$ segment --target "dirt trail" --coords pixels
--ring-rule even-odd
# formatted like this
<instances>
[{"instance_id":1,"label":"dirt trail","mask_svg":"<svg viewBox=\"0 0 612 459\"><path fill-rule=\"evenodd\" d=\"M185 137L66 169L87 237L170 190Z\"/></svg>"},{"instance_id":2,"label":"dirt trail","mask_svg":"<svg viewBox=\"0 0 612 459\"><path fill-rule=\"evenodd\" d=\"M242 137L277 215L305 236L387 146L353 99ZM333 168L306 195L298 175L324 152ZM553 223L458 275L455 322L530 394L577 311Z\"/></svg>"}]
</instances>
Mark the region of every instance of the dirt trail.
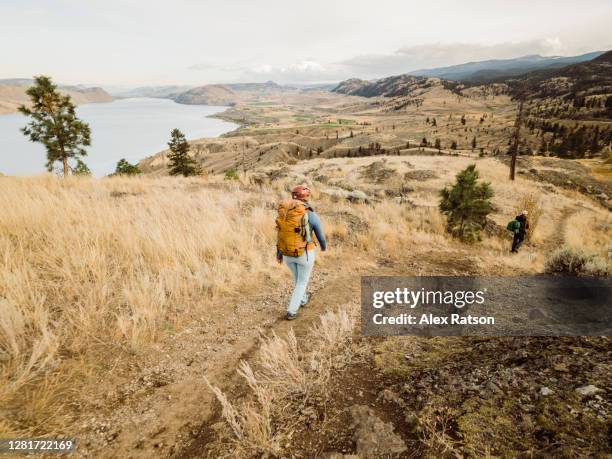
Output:
<instances>
[{"instance_id":1,"label":"dirt trail","mask_svg":"<svg viewBox=\"0 0 612 459\"><path fill-rule=\"evenodd\" d=\"M410 247L402 254L394 254L394 258L380 258L375 261L366 254L356 254L350 270L343 266L342 261L326 254L329 258L315 267L310 289L314 294L310 304L301 310L299 319L290 323L283 319L289 292L287 287L270 287L247 298L228 295L212 305L201 318L159 344L140 367L122 374L112 369L104 378L117 388L92 402L96 414L85 421L76 436L82 439L78 448L84 456L137 458L152 457L201 457L212 437L212 425L219 421L218 405L204 380L204 375L232 398L244 391L242 379L235 373L240 360L249 359L258 348L260 333L267 334L273 330L282 336L292 327L298 338L306 338L310 328L324 311L346 305L358 308L360 276L368 274L385 275L467 275L486 274L479 272L478 252L467 246L456 245L452 248ZM567 219L581 209L572 207L562 209L558 222L560 230L540 248L546 252L562 245ZM507 269L502 264L487 269L487 275L506 275Z\"/></svg>"},{"instance_id":2,"label":"dirt trail","mask_svg":"<svg viewBox=\"0 0 612 459\"><path fill-rule=\"evenodd\" d=\"M321 314L330 309L348 305L359 309L360 287L361 275L372 274L371 269L366 268L348 272L338 266L319 273L322 277L327 278L326 282L315 281L313 287L314 295L307 307L301 309L299 319L291 322L283 320L278 320L268 326L264 333L272 330L282 336L292 328L298 339L307 339L311 326L316 323ZM417 275L425 268L431 273L449 272L449 265L459 269L461 273L466 274L473 273L474 265L473 260L465 253L450 255L445 258L429 254L419 254L413 253L409 258L401 262L384 259L379 259L376 268L376 275ZM181 450L176 450L173 457L188 458L207 457L205 453L207 444L213 439L211 425L222 420L216 403L217 411L208 411L209 415L201 418L201 424L190 445ZM242 379L236 378L234 369L234 377L230 378L219 379L215 382L228 393L235 395L240 394L245 387ZM241 355L241 359L249 358L258 348L257 343L253 342L251 347ZM459 273L454 268L452 272Z\"/></svg>"},{"instance_id":3,"label":"dirt trail","mask_svg":"<svg viewBox=\"0 0 612 459\"><path fill-rule=\"evenodd\" d=\"M157 356L144 364L144 369L122 384L121 389L107 393L105 398L94 403L100 408L100 412L82 425L80 452L97 457L164 457L176 455L193 436L201 436L208 420L214 417L215 400L204 382L204 376L224 389L239 388L240 384L236 369L240 360L248 358L257 347L259 335L273 329L280 334L293 327L298 336L303 336L321 312L330 305L338 305L358 297L359 279L352 273L342 273L334 266L314 271L310 289L315 292L310 305L302 310L299 320L289 323L284 320L285 304L289 292L277 288L241 301L228 299L210 310L204 319L173 336L159 348ZM227 306L235 301L234 308Z\"/></svg>"},{"instance_id":4,"label":"dirt trail","mask_svg":"<svg viewBox=\"0 0 612 459\"><path fill-rule=\"evenodd\" d=\"M401 262L380 258L373 271L371 260L365 260L358 271L344 269L339 260L329 262L315 268L310 289L314 294L310 304L301 310L299 319L291 322L284 321L285 305L290 291L286 288L273 288L246 299L230 298L211 306L205 317L166 340L138 370L127 375L116 375L111 371L107 376L111 381L118 382L119 389L110 391L102 398L93 402L95 415L82 424L80 450L81 454L97 457L124 457L129 458L160 457L194 457L200 455L203 448L210 439L210 425L218 420L217 403L205 383L204 376L233 396L242 391L242 379L235 373L240 360L249 358L258 347L259 335L273 330L282 335L292 327L299 338L304 337L323 311L349 304L358 308L360 276L367 273L404 275L473 273L475 264L467 252L441 254L429 251L422 253L408 253L406 259Z\"/></svg>"},{"instance_id":5,"label":"dirt trail","mask_svg":"<svg viewBox=\"0 0 612 459\"><path fill-rule=\"evenodd\" d=\"M565 242L565 233L568 219L581 210L589 209L581 206L572 206L570 207L564 207L561 211L557 225L558 230L545 242L542 245L543 252L551 252L563 246Z\"/></svg>"}]
</instances>

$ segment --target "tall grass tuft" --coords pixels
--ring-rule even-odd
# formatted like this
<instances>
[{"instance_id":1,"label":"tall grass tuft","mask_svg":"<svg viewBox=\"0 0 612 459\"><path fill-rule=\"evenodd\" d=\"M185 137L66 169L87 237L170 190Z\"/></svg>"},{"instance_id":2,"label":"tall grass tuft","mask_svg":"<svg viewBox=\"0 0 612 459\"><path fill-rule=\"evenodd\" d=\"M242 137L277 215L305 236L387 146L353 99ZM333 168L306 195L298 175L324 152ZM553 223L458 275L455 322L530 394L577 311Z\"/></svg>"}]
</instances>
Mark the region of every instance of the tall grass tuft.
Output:
<instances>
[{"instance_id":1,"label":"tall grass tuft","mask_svg":"<svg viewBox=\"0 0 612 459\"><path fill-rule=\"evenodd\" d=\"M227 292L244 293L263 282L266 275L276 270L269 248L274 244L274 225L272 211L255 197L238 189L227 192L230 183L209 186L203 179L166 178L159 179L118 177L110 179L70 178L60 181L50 175L31 178L1 178L0 183L0 325L0 410L6 420L0 426L0 434L33 434L56 428L62 417L48 418L65 389L54 375L68 374L68 362L91 362L99 367L111 353L128 357L144 351L150 343L161 338L164 329L205 312L209 303ZM48 394L35 402L31 393L45 386ZM79 381L78 374L71 383L73 390ZM23 413L30 413L28 422L23 421ZM40 400L48 400L49 406L42 406Z\"/></svg>"},{"instance_id":2,"label":"tall grass tuft","mask_svg":"<svg viewBox=\"0 0 612 459\"><path fill-rule=\"evenodd\" d=\"M230 428L237 457L267 454L282 455L282 447L291 436L290 427L293 413L300 408L314 401L320 402L329 398L329 382L334 369L334 363L339 358L344 361L349 360L351 355L350 346L352 334L355 326L355 318L345 310L328 312L321 316L320 322L310 330L308 343L304 348L300 348L294 333L291 329L286 338L282 338L273 333L270 337L264 337L260 349L255 371L249 363L242 361L238 370L239 375L243 377L252 393L237 405L232 403L222 391L205 379L207 384L218 400L222 408L222 416Z\"/></svg>"},{"instance_id":3,"label":"tall grass tuft","mask_svg":"<svg viewBox=\"0 0 612 459\"><path fill-rule=\"evenodd\" d=\"M528 211L529 230L526 234L526 240L529 241L533 239L538 227L538 224L542 215L543 211L538 195L534 193L528 193L523 195L515 207L515 215L517 215L524 210Z\"/></svg>"}]
</instances>

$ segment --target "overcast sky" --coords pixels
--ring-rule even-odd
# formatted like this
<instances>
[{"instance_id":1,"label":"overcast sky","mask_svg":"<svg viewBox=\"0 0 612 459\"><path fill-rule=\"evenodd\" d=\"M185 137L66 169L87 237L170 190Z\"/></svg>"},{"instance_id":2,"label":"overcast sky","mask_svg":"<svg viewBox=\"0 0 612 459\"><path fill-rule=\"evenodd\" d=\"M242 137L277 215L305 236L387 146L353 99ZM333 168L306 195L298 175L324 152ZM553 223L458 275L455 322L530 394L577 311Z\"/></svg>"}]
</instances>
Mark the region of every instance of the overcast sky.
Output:
<instances>
[{"instance_id":1,"label":"overcast sky","mask_svg":"<svg viewBox=\"0 0 612 459\"><path fill-rule=\"evenodd\" d=\"M305 1L273 0L0 0L0 78L28 77L39 74L49 74L57 81L71 84L130 85L195 84L273 80L280 83L329 82L351 77L372 78L407 72L416 69L456 64L476 60L517 57L525 54L570 55L612 48L612 0L463 0L309 0Z\"/></svg>"}]
</instances>

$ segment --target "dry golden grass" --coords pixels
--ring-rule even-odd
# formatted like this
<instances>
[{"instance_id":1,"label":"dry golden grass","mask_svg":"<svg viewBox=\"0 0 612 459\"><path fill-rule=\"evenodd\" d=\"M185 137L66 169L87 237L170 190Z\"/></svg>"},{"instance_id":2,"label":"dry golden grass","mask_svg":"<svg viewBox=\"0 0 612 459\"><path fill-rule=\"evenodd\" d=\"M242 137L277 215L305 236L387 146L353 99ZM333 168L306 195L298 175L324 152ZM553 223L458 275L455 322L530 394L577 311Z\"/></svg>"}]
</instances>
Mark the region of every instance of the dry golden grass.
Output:
<instances>
[{"instance_id":1,"label":"dry golden grass","mask_svg":"<svg viewBox=\"0 0 612 459\"><path fill-rule=\"evenodd\" d=\"M151 343L165 338L165 329L177 329L206 313L208 307L290 278L288 273L274 264L274 206L298 177L311 177L307 170L335 171L344 184L359 186L360 168L381 158L357 158L349 160L306 161L296 164L289 175L266 186L245 188L249 174L234 182L215 178L116 178L108 179L70 178L63 181L51 176L27 178L0 177L0 205L4 212L0 224L0 412L0 435L41 434L57 431L73 422L76 414L65 408L69 400L80 398L114 361L132 361L146 355ZM509 255L509 240L489 237L465 253L466 248L446 235L444 219L437 210L437 191L472 160L459 157L390 157L387 162L401 173L410 170L435 170L438 178L411 182L416 207L391 199L379 199L368 204L353 204L343 200L335 201L317 192L323 185L314 183L314 207L322 216L331 249L316 262L322 268L353 270L369 267L376 269L379 258L413 259L418 263L432 252L436 258L471 256L470 261L486 272L542 272L546 251L564 242L608 258L610 214L572 193L554 194L520 177L513 184L506 179L507 169L497 161L487 159L477 162L484 179L492 182L495 191L493 219L502 226L513 216L517 197L537 193L543 213L532 244L517 255ZM270 375L278 356L287 355L282 370L290 371L291 355L280 352L292 340L272 337L263 344L269 351ZM292 390L306 395L313 387L300 372L285 375ZM319 336L329 349L333 338L332 328L325 328L331 335ZM346 330L333 332L343 336Z\"/></svg>"},{"instance_id":2,"label":"dry golden grass","mask_svg":"<svg viewBox=\"0 0 612 459\"><path fill-rule=\"evenodd\" d=\"M69 412L59 417L69 398L79 397L78 390L106 369L113 356L130 360L146 354L149 344L164 337L164 329L175 329L206 311L207 305L223 297L248 293L279 275L273 259L274 237L274 204L290 182L280 182L258 194L241 190L241 182L210 183L207 179L152 178L70 179L61 181L51 176L0 179L0 204L4 210L0 226L0 405L6 415L0 427L5 434L47 433L71 423ZM436 211L425 209L412 214L406 207L389 201L370 206L341 203L333 205L334 212L347 213L368 224L368 230L356 233L340 215L326 217L332 256L320 257L322 266L338 262L348 255L357 263L363 262L363 256L399 253L409 245L444 238ZM355 257L355 247L361 248L360 257Z\"/></svg>"},{"instance_id":3,"label":"dry golden grass","mask_svg":"<svg viewBox=\"0 0 612 459\"><path fill-rule=\"evenodd\" d=\"M539 196L532 192L523 195L515 207L515 212L517 215L525 209L528 213L529 230L526 234L526 240L529 241L533 239L537 233L539 222L543 212L540 202Z\"/></svg>"},{"instance_id":4,"label":"dry golden grass","mask_svg":"<svg viewBox=\"0 0 612 459\"><path fill-rule=\"evenodd\" d=\"M596 254L606 259L610 262L610 256L612 253L612 239L609 237L612 232L612 217L609 212L605 213L595 212L591 210L582 210L571 215L567 221L564 230L564 237L566 245L575 249L582 249L588 252Z\"/></svg>"},{"instance_id":5,"label":"dry golden grass","mask_svg":"<svg viewBox=\"0 0 612 459\"><path fill-rule=\"evenodd\" d=\"M236 185L224 184L230 190L207 188L197 179L158 180L117 178L100 180L72 178L64 181L49 176L28 179L4 178L0 180L0 205L3 210L0 232L0 402L6 415L2 433L31 433L54 428L54 422L48 422L65 387L56 377L70 373L64 362L86 362L77 372L84 373L87 361L104 362L101 352L138 353L158 337L164 326L175 326L195 313L205 312L208 302L226 292L244 292L263 281L263 273L275 269L270 249L274 236L271 211L251 195L239 192ZM49 388L46 398L31 396L40 386Z\"/></svg>"},{"instance_id":6,"label":"dry golden grass","mask_svg":"<svg viewBox=\"0 0 612 459\"><path fill-rule=\"evenodd\" d=\"M259 358L255 370L245 361L241 362L238 372L244 379L251 391L251 395L237 405L231 402L219 388L206 381L222 407L222 415L234 435L228 439L234 444L233 453L236 457L250 457L265 454L282 455L284 446L291 437L296 410L308 404L314 396L319 404L330 396L328 384L339 358L344 366L351 358L351 340L355 327L355 316L344 309L333 312L328 312L322 315L318 324L311 328L308 341L301 349L292 329L284 339L274 334L269 337L264 337L259 352Z\"/></svg>"}]
</instances>

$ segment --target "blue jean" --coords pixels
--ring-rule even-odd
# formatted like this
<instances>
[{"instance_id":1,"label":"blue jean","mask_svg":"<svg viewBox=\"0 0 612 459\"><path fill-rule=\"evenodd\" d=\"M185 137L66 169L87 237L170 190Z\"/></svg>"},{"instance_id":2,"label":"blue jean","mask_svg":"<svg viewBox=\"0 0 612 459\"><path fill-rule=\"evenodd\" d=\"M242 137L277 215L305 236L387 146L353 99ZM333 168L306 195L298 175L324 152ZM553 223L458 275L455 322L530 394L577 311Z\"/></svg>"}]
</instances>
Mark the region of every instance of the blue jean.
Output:
<instances>
[{"instance_id":1,"label":"blue jean","mask_svg":"<svg viewBox=\"0 0 612 459\"><path fill-rule=\"evenodd\" d=\"M283 256L283 260L289 268L293 276L294 282L294 288L288 307L288 312L294 315L298 311L301 305L306 302L307 298L306 291L310 276L315 260L315 248L307 253L305 251L300 257L295 257Z\"/></svg>"}]
</instances>

